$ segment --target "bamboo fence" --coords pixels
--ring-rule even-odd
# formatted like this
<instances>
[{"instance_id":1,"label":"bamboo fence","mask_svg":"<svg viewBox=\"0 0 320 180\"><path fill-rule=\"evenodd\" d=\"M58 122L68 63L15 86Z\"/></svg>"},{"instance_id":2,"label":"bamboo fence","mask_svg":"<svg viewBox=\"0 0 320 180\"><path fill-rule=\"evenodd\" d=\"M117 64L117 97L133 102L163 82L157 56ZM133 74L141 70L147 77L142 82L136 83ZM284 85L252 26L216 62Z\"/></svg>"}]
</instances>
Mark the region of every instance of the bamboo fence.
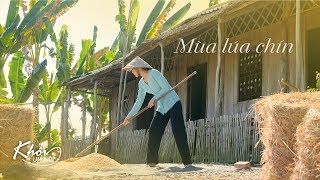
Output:
<instances>
[{"instance_id":1,"label":"bamboo fence","mask_svg":"<svg viewBox=\"0 0 320 180\"><path fill-rule=\"evenodd\" d=\"M218 163L233 163L239 161L250 161L255 163L259 163L262 149L261 144L257 144L259 140L258 127L256 122L254 122L253 118L244 113L228 116L222 116L218 118L203 119L195 121L190 121L186 122L186 126L188 138L188 142L193 161L199 163L209 163L213 162ZM118 137L118 142L116 145L116 152L110 154L114 154L114 159L121 163L145 163L147 149L148 133L144 130L123 130L113 135ZM159 161L163 163L181 163L181 159L176 146L170 123L169 122L162 139L159 152Z\"/></svg>"}]
</instances>

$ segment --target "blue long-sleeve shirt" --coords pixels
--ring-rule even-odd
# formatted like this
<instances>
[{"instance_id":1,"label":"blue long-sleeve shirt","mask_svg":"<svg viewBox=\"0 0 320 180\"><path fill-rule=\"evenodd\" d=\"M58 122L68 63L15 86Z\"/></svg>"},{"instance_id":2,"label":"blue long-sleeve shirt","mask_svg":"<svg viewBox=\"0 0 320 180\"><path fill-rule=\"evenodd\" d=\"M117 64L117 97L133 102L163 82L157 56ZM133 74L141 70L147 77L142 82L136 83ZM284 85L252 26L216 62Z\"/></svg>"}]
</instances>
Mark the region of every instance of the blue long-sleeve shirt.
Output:
<instances>
[{"instance_id":1,"label":"blue long-sleeve shirt","mask_svg":"<svg viewBox=\"0 0 320 180\"><path fill-rule=\"evenodd\" d=\"M138 95L136 100L131 110L126 117L127 119L137 114L143 103L146 93L153 94L155 99L157 99L164 93L168 90L172 88L169 83L166 79L158 70L154 69L150 69L148 72L148 83L144 83L146 82L141 78L138 85L139 90L138 91ZM176 102L180 100L180 99L176 92L173 90L164 97L160 99L157 103L156 111L161 112L159 113L163 114L167 113Z\"/></svg>"}]
</instances>

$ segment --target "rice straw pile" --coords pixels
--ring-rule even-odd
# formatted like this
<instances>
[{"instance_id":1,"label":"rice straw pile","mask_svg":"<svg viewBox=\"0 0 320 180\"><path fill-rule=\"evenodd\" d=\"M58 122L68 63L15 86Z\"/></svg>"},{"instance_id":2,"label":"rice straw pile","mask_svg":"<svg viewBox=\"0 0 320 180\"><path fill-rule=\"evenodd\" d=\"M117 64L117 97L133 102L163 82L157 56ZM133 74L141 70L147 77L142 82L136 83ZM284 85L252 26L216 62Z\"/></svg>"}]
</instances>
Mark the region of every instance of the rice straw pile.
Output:
<instances>
[{"instance_id":1,"label":"rice straw pile","mask_svg":"<svg viewBox=\"0 0 320 180\"><path fill-rule=\"evenodd\" d=\"M303 119L310 107L315 106L320 106L320 93L302 93L277 94L268 96L255 103L253 109L255 113L256 119L259 123L261 136L261 140L265 148L262 154L262 160L263 166L261 175L261 179L289 179L293 171L295 152L294 146L296 142L295 134L298 126L303 120Z\"/></svg>"},{"instance_id":2,"label":"rice straw pile","mask_svg":"<svg viewBox=\"0 0 320 180\"><path fill-rule=\"evenodd\" d=\"M59 162L52 167L52 168L57 169L74 170L79 171L89 171L94 170L109 169L116 168L122 166L118 162L112 159L107 156L97 153L92 153L77 160L72 162L63 161Z\"/></svg>"},{"instance_id":3,"label":"rice straw pile","mask_svg":"<svg viewBox=\"0 0 320 180\"><path fill-rule=\"evenodd\" d=\"M303 123L298 126L297 131L297 141L296 145L297 149L297 157L295 167L291 179L298 179L311 180L320 178L320 108L316 109L310 109L307 114L305 118Z\"/></svg>"},{"instance_id":4,"label":"rice straw pile","mask_svg":"<svg viewBox=\"0 0 320 180\"><path fill-rule=\"evenodd\" d=\"M13 160L14 149L18 144L19 141L25 142L28 141L33 140L33 130L32 132L34 117L34 111L31 109L19 106L9 105L0 105L0 172L3 172L11 166L19 165L23 164L23 162L20 155L17 156L17 160ZM25 153L28 149L28 147L24 147L20 150Z\"/></svg>"}]
</instances>

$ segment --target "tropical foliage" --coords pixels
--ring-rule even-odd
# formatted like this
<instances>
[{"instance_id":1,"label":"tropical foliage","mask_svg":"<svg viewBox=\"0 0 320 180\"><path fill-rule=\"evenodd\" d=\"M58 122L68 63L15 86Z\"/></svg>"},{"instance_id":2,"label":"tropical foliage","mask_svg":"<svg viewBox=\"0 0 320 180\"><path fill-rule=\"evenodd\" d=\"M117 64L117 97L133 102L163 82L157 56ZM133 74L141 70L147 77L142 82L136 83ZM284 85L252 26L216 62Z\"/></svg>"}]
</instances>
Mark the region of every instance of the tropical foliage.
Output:
<instances>
[{"instance_id":1,"label":"tropical foliage","mask_svg":"<svg viewBox=\"0 0 320 180\"><path fill-rule=\"evenodd\" d=\"M320 72L316 72L316 87L310 88L312 87L308 87L308 89L306 89L310 92L320 91Z\"/></svg>"},{"instance_id":2,"label":"tropical foliage","mask_svg":"<svg viewBox=\"0 0 320 180\"><path fill-rule=\"evenodd\" d=\"M4 66L10 55L16 53L21 49L24 54L24 58L30 61L35 67L40 63L39 58L41 48L43 47L42 44L46 39L48 34L47 28L48 22L52 23L61 15L65 12L71 7L75 4L76 0L55 1L43 0L39 1L35 0L30 0L29 9L28 9L25 1L19 0L11 0L9 7L5 26L0 25L0 85L0 90L2 95L6 94L2 89L7 87L5 76L3 70ZM19 12L20 6L22 10L24 17L22 18L20 17ZM31 50L33 45L35 49Z\"/></svg>"}]
</instances>

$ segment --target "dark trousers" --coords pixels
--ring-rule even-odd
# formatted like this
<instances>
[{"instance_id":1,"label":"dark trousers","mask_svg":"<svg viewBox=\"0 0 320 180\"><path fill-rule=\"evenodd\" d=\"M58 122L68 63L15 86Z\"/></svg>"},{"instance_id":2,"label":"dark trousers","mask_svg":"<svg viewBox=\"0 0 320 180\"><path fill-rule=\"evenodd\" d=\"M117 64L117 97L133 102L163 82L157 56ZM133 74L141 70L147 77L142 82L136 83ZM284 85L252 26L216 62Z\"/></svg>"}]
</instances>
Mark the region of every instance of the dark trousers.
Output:
<instances>
[{"instance_id":1,"label":"dark trousers","mask_svg":"<svg viewBox=\"0 0 320 180\"><path fill-rule=\"evenodd\" d=\"M174 105L167 113L163 115L159 112L156 112L156 115L154 116L149 129L148 149L147 156L147 163L158 163L158 153L162 136L169 120L170 117L171 119L172 130L178 149L182 159L183 164L191 164L191 160L190 153L187 141L187 136L183 118L181 101L177 101Z\"/></svg>"}]
</instances>

